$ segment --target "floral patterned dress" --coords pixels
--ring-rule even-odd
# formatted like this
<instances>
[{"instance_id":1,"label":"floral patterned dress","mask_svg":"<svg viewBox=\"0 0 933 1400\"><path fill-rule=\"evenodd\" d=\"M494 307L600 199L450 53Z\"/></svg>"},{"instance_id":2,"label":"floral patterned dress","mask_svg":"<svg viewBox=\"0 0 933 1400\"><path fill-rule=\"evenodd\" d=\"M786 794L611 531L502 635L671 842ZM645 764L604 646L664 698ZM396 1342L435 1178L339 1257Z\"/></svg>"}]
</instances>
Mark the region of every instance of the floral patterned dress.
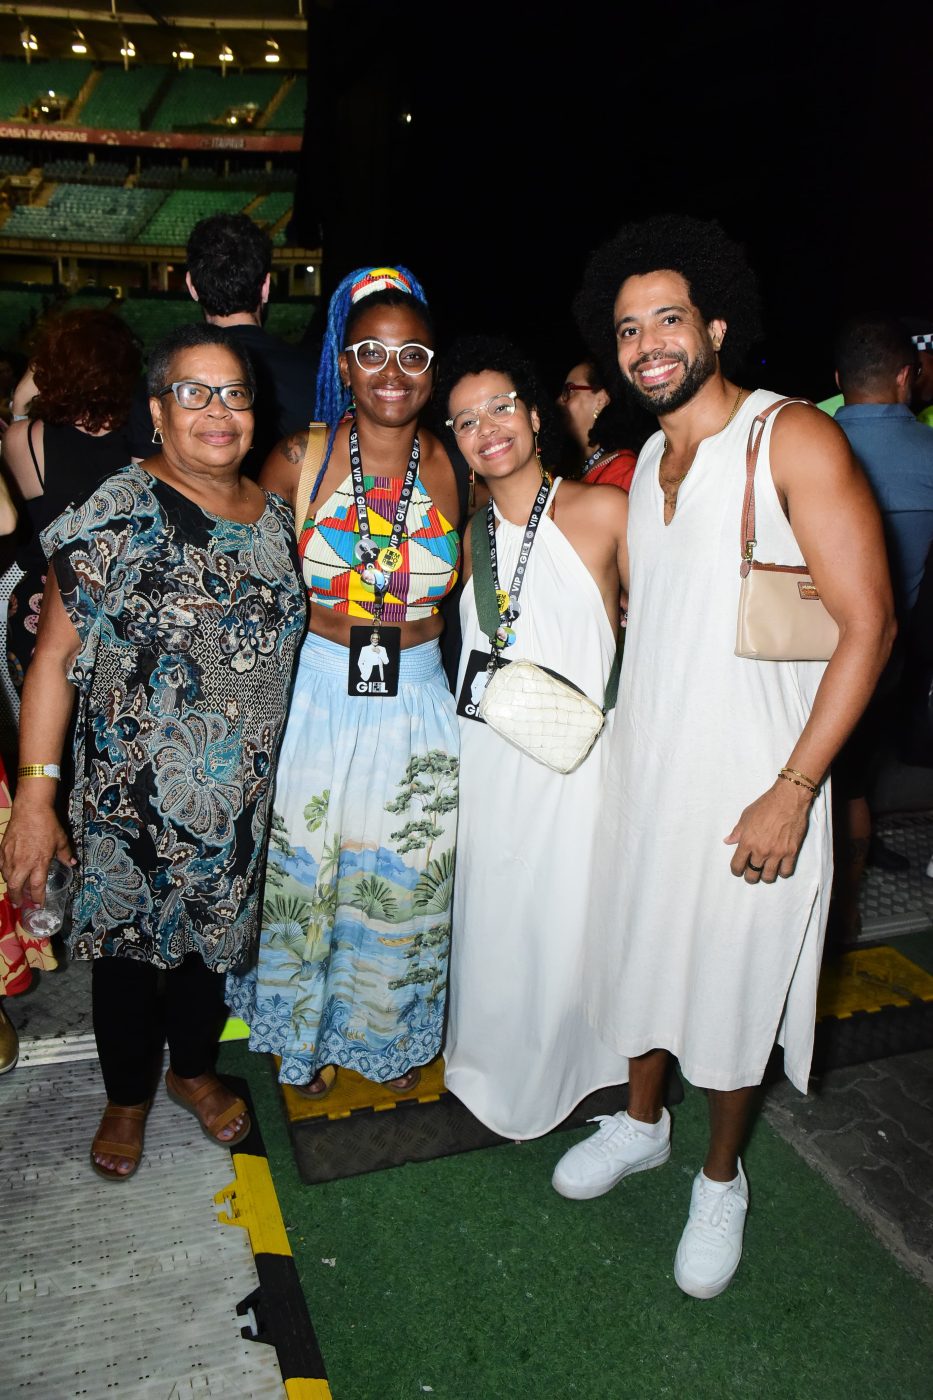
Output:
<instances>
[{"instance_id":1,"label":"floral patterned dress","mask_svg":"<svg viewBox=\"0 0 933 1400\"><path fill-rule=\"evenodd\" d=\"M79 508L60 517L42 535L67 611L82 644L69 676L79 693L70 814L78 868L69 942L75 957L125 956L169 969L196 951L212 971L227 971L246 962L256 937L259 886L269 818L269 792L287 709L293 662L305 621L304 593L298 578L290 513L282 500L270 495L259 522L243 524L214 516L139 466L130 466L109 477Z\"/></svg>"}]
</instances>

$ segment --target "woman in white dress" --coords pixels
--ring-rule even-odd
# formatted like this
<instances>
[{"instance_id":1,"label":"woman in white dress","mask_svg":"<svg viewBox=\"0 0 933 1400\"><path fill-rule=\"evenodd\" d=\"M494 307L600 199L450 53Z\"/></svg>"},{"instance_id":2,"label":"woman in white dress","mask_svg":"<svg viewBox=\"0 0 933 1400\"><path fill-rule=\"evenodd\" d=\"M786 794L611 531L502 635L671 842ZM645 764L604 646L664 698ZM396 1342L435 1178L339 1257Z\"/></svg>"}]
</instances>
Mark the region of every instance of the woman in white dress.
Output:
<instances>
[{"instance_id":1,"label":"woman in white dress","mask_svg":"<svg viewBox=\"0 0 933 1400\"><path fill-rule=\"evenodd\" d=\"M482 1122L504 1137L526 1140L551 1131L588 1093L627 1079L627 1061L603 1044L583 1015L581 977L587 934L585 909L608 745L604 734L578 769L563 776L524 754L478 719L476 711L492 646L478 620L471 566L471 532L494 530L501 649L506 659L531 658L568 678L601 704L616 650L627 513L625 492L549 478L537 454L537 436L549 408L529 363L506 342L472 338L453 348L440 389L450 428L471 470L483 478L492 498L488 510L474 516L465 541L461 617L463 641L457 688L462 754L446 1061L446 1084Z\"/></svg>"}]
</instances>

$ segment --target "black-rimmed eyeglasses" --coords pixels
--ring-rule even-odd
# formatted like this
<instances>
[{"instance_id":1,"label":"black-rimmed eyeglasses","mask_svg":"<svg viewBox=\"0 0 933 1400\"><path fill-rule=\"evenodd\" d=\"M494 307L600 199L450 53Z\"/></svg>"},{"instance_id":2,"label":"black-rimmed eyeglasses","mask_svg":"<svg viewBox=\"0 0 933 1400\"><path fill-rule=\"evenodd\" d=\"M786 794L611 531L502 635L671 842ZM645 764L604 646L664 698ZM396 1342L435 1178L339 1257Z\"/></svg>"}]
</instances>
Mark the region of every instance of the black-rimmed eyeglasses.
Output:
<instances>
[{"instance_id":1,"label":"black-rimmed eyeglasses","mask_svg":"<svg viewBox=\"0 0 933 1400\"><path fill-rule=\"evenodd\" d=\"M159 398L171 392L180 407L187 410L199 410L207 407L216 394L224 406L233 411L242 411L251 409L255 400L253 390L246 384L240 381L218 386L212 386L198 381L185 380L174 382L158 393Z\"/></svg>"}]
</instances>

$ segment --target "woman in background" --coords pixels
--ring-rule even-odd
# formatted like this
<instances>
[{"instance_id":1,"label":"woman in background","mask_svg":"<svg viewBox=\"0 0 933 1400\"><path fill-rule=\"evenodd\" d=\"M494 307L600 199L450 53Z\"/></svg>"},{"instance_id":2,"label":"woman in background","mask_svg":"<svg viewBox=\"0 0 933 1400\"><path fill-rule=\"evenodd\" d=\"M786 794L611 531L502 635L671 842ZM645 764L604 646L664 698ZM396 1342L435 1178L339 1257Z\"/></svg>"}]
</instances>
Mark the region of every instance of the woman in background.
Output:
<instances>
[{"instance_id":1,"label":"woman in background","mask_svg":"<svg viewBox=\"0 0 933 1400\"><path fill-rule=\"evenodd\" d=\"M120 318L103 310L77 310L64 313L48 321L30 365L38 395L30 401L27 419L13 422L3 436L3 461L19 491L29 535L15 556L15 563L0 582L0 597L9 597L6 651L13 690L19 693L35 645L39 611L48 568L38 535L69 506L82 503L101 481L131 460L123 429L140 371L140 352L132 332ZM18 713L18 695L13 695L14 710Z\"/></svg>"},{"instance_id":2,"label":"woman in background","mask_svg":"<svg viewBox=\"0 0 933 1400\"><path fill-rule=\"evenodd\" d=\"M628 492L637 460L637 451L653 428L652 424L640 433L631 411L624 402L612 400L597 366L593 360L583 360L569 371L558 397L558 403L577 452L581 467L573 475L589 484L614 485Z\"/></svg>"}]
</instances>

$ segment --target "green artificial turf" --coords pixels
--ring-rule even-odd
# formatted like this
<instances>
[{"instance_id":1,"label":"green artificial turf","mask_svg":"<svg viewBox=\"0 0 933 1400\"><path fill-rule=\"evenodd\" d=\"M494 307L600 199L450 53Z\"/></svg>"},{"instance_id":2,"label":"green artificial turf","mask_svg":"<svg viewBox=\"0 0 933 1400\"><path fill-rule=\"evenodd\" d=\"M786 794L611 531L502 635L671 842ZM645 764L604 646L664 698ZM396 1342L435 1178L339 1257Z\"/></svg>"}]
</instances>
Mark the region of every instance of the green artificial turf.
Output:
<instances>
[{"instance_id":1,"label":"green artificial turf","mask_svg":"<svg viewBox=\"0 0 933 1400\"><path fill-rule=\"evenodd\" d=\"M607 1196L590 1202L566 1202L548 1184L553 1163L580 1131L314 1186L302 1185L292 1160L286 1127L269 1061L239 1044L223 1048L222 1069L248 1077L302 1284L326 1363L334 1400L403 1400L430 1394L434 1400L656 1400L726 1400L766 1396L771 1400L929 1400L933 1392L933 1299L903 1271L832 1192L762 1120L744 1157L752 1198L743 1263L730 1290L705 1303L681 1295L673 1281L672 1262L705 1141L705 1100L692 1088L676 1111L673 1156L667 1167L628 1179Z\"/></svg>"}]
</instances>

